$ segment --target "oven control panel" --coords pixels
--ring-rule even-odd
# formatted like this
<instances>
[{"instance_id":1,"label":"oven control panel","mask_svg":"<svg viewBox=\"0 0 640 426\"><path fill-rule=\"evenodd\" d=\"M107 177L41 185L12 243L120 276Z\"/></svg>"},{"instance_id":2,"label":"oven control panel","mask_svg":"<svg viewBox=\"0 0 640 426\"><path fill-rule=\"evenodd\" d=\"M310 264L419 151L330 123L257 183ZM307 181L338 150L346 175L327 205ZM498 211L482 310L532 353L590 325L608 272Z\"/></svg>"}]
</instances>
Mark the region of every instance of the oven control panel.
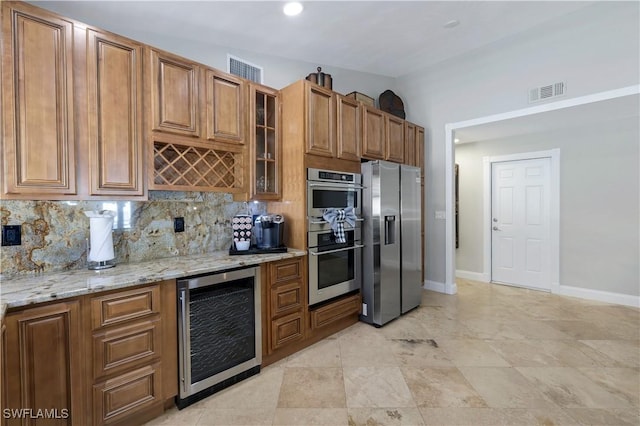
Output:
<instances>
[{"instance_id":1,"label":"oven control panel","mask_svg":"<svg viewBox=\"0 0 640 426\"><path fill-rule=\"evenodd\" d=\"M319 181L340 183L351 184L361 184L361 174L355 173L339 172L327 170L323 170L311 168L307 168L307 177L308 181Z\"/></svg>"},{"instance_id":2,"label":"oven control panel","mask_svg":"<svg viewBox=\"0 0 640 426\"><path fill-rule=\"evenodd\" d=\"M332 180L346 182L354 182L354 175L352 174L337 173L335 172L322 171L320 172L319 173L319 178L323 180Z\"/></svg>"}]
</instances>

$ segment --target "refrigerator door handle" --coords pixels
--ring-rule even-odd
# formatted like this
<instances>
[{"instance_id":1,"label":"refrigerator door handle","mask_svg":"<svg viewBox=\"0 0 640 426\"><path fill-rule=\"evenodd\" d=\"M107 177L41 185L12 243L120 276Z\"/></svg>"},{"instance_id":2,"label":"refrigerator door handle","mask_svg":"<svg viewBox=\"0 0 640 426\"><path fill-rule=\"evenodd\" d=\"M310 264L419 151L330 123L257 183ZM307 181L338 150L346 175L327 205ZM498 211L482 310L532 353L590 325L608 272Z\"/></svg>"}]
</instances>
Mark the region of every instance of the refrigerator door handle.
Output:
<instances>
[{"instance_id":1,"label":"refrigerator door handle","mask_svg":"<svg viewBox=\"0 0 640 426\"><path fill-rule=\"evenodd\" d=\"M390 245L395 244L396 240L396 234L395 230L396 216L394 215L384 216L385 224L385 230L384 245Z\"/></svg>"}]
</instances>

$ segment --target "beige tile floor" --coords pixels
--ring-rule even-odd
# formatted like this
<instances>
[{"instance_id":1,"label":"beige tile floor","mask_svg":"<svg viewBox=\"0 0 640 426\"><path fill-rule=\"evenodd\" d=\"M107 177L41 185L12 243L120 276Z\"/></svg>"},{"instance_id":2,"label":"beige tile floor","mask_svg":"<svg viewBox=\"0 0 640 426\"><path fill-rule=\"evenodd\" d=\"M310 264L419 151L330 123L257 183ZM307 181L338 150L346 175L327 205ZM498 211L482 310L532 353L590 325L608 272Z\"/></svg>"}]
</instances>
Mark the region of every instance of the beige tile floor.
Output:
<instances>
[{"instance_id":1,"label":"beige tile floor","mask_svg":"<svg viewBox=\"0 0 640 426\"><path fill-rule=\"evenodd\" d=\"M182 410L171 410L147 425L547 425L640 425L640 310L511 287L458 280L458 294L452 296L425 291L421 307L381 328L359 323L329 338L262 370L260 374Z\"/></svg>"}]
</instances>

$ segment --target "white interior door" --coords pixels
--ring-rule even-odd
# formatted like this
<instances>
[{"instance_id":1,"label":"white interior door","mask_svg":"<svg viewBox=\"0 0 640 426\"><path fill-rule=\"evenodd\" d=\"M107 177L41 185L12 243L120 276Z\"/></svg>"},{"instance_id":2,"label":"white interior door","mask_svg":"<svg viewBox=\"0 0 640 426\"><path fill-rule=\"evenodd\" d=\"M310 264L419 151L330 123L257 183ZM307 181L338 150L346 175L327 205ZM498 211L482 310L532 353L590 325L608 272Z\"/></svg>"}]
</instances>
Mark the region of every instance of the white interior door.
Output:
<instances>
[{"instance_id":1,"label":"white interior door","mask_svg":"<svg viewBox=\"0 0 640 426\"><path fill-rule=\"evenodd\" d=\"M491 267L492 281L549 291L551 287L550 276L550 207L551 197L550 184L551 158L537 158L533 159L492 163L491 172Z\"/></svg>"}]
</instances>

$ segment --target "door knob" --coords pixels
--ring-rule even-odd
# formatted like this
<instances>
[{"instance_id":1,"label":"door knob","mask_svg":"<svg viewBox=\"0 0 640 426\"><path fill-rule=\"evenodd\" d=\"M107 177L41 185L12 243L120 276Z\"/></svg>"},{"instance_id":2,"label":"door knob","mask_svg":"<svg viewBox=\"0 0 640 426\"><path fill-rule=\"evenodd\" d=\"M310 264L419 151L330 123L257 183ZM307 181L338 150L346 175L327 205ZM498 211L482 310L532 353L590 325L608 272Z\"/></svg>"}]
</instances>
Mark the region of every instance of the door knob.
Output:
<instances>
[{"instance_id":1,"label":"door knob","mask_svg":"<svg viewBox=\"0 0 640 426\"><path fill-rule=\"evenodd\" d=\"M497 226L493 226L492 230L493 229L495 231L500 231L500 230Z\"/></svg>"}]
</instances>

